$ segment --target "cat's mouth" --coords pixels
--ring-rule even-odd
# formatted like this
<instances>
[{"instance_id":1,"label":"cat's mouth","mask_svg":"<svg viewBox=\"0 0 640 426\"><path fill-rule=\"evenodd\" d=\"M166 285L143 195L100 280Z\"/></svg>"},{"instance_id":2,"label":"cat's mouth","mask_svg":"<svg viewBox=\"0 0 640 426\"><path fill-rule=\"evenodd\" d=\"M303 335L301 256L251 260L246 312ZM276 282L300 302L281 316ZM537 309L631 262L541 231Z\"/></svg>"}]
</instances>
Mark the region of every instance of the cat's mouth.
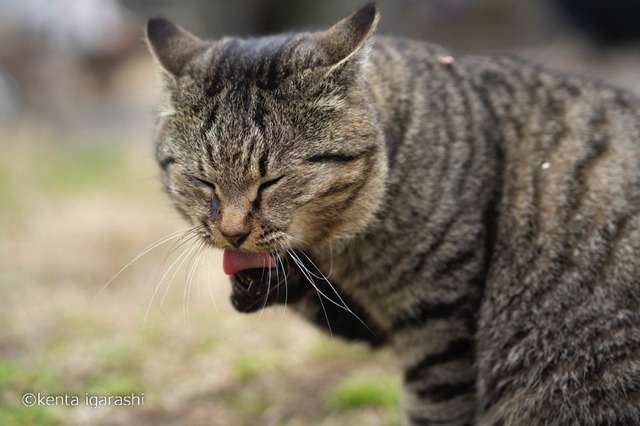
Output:
<instances>
[{"instance_id":1,"label":"cat's mouth","mask_svg":"<svg viewBox=\"0 0 640 426\"><path fill-rule=\"evenodd\" d=\"M234 308L240 312L247 313L253 312L275 303L284 304L299 301L304 295L308 287L303 285L309 281L300 268L294 266L296 262L291 262L284 253L277 264L270 253L250 253L231 250L224 250L223 265L224 272L230 276L232 286L231 301Z\"/></svg>"},{"instance_id":2,"label":"cat's mouth","mask_svg":"<svg viewBox=\"0 0 640 426\"><path fill-rule=\"evenodd\" d=\"M253 253L234 250L225 250L223 257L223 269L226 275L232 275L245 270L258 268L261 269L268 269L275 268L276 264L270 253Z\"/></svg>"},{"instance_id":3,"label":"cat's mouth","mask_svg":"<svg viewBox=\"0 0 640 426\"><path fill-rule=\"evenodd\" d=\"M269 253L252 253L233 250L225 250L223 257L223 269L226 274L231 276L232 289L231 300L234 308L241 312L249 313L277 302L279 297L279 275L275 261Z\"/></svg>"}]
</instances>

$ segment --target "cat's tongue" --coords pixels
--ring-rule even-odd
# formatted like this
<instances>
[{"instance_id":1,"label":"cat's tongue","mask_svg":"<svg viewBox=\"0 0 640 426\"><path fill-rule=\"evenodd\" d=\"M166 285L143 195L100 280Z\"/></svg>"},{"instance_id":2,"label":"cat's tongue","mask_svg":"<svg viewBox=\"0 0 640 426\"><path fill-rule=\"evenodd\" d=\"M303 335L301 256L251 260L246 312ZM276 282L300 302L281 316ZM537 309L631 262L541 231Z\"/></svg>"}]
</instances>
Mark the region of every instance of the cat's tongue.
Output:
<instances>
[{"instance_id":1,"label":"cat's tongue","mask_svg":"<svg viewBox=\"0 0 640 426\"><path fill-rule=\"evenodd\" d=\"M274 268L277 266L269 253L252 253L233 250L225 250L223 257L223 269L225 274L230 275L247 269L262 268Z\"/></svg>"}]
</instances>

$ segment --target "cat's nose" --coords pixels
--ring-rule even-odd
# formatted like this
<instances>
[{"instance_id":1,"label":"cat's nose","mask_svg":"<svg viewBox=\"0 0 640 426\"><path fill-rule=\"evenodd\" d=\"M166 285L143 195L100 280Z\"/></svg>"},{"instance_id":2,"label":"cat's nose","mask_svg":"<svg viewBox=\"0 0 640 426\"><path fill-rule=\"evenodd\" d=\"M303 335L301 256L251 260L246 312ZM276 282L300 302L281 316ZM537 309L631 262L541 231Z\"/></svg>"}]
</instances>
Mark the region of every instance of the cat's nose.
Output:
<instances>
[{"instance_id":1,"label":"cat's nose","mask_svg":"<svg viewBox=\"0 0 640 426\"><path fill-rule=\"evenodd\" d=\"M249 232L244 232L231 235L226 234L223 232L221 232L224 238L235 247L239 248L246 239L246 238L249 234Z\"/></svg>"}]
</instances>

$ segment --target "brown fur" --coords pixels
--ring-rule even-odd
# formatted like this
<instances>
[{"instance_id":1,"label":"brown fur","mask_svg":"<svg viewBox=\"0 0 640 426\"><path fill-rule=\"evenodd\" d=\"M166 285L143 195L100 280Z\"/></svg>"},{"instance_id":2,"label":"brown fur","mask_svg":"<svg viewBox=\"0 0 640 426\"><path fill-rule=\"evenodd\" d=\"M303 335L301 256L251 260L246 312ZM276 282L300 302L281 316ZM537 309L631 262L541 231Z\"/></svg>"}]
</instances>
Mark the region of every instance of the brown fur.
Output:
<instances>
[{"instance_id":1,"label":"brown fur","mask_svg":"<svg viewBox=\"0 0 640 426\"><path fill-rule=\"evenodd\" d=\"M206 43L166 20L150 20L147 39L163 74L167 99L156 132L157 156L167 191L177 207L211 246L272 253L280 259L278 271L288 273L286 301L312 321L348 337L391 344L404 362L404 423L409 424L640 424L640 103L628 93L581 77L559 74L509 57L457 56L436 45L372 35L378 17L374 5L367 5L326 31L247 39L227 38ZM234 302L239 310L248 311L255 295L246 292ZM239 274L231 278L237 291L254 276ZM285 284L281 277L269 285L268 293ZM285 302L280 293L263 302ZM331 270L330 281L321 278Z\"/></svg>"}]
</instances>

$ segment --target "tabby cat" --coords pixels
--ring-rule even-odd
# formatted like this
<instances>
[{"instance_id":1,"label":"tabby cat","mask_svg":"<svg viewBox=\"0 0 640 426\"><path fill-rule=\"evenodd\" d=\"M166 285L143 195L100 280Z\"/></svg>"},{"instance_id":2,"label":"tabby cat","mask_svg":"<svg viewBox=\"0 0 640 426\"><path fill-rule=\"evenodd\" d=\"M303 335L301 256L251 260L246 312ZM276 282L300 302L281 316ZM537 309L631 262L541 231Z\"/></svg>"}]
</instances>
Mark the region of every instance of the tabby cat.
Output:
<instances>
[{"instance_id":1,"label":"tabby cat","mask_svg":"<svg viewBox=\"0 0 640 426\"><path fill-rule=\"evenodd\" d=\"M147 39L162 75L165 97L154 139L164 185L175 206L193 226L192 231L212 247L224 249L223 268L231 276L233 305L241 312L251 312L274 303L286 303L316 324L344 337L393 346L403 365L403 425L512 424L640 424L640 102L628 93L585 78L553 72L511 57L457 56L442 47L404 39L373 36L379 15L370 3L325 31L294 33L251 39L229 38L205 42L171 22L157 18L148 22Z\"/></svg>"}]
</instances>

